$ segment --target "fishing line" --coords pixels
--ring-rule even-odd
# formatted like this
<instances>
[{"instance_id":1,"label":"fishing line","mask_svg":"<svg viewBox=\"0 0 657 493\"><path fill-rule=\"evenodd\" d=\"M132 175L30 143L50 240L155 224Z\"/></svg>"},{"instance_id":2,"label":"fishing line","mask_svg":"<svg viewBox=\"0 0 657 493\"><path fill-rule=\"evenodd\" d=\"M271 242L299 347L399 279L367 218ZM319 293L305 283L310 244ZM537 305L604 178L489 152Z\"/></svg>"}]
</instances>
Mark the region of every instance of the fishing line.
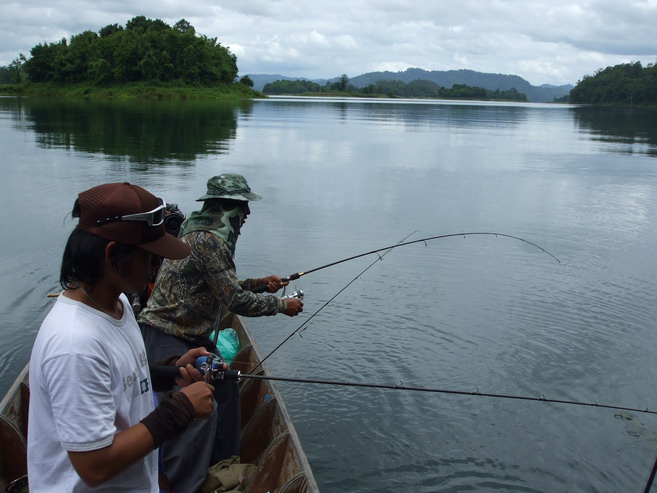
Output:
<instances>
[{"instance_id":1,"label":"fishing line","mask_svg":"<svg viewBox=\"0 0 657 493\"><path fill-rule=\"evenodd\" d=\"M251 371L254 371L258 368L276 351L290 339L304 328L315 316L335 299L339 295L352 284L376 263L382 260L384 256L393 248L389 248L375 260L364 269L346 285L327 301L295 330L280 343L257 364ZM411 233L402 239L398 244L402 244L408 238L420 230L416 230Z\"/></svg>"},{"instance_id":2,"label":"fishing line","mask_svg":"<svg viewBox=\"0 0 657 493\"><path fill-rule=\"evenodd\" d=\"M373 250L330 263L307 271L294 273L283 279L285 281L290 281L298 279L303 276L329 267L365 256L387 250L418 243L427 242L433 240L445 238L463 236L490 235L498 237L503 237L517 240L528 244L542 251L551 257L559 263L561 262L557 257L545 249L534 243L523 238L507 234L492 232L464 232L462 233L455 233L428 237L407 242L401 242L395 245L385 247Z\"/></svg>"}]
</instances>

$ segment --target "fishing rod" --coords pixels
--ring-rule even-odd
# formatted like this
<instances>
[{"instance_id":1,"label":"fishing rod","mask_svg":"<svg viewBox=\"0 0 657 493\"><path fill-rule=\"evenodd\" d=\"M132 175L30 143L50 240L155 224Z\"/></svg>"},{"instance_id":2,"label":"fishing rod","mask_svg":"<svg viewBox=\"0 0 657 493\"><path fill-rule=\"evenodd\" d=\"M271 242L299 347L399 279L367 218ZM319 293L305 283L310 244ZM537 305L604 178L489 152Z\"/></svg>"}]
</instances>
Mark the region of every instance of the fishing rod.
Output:
<instances>
[{"instance_id":1,"label":"fishing rod","mask_svg":"<svg viewBox=\"0 0 657 493\"><path fill-rule=\"evenodd\" d=\"M327 306L339 295L359 278L376 263L383 260L383 257L393 249L391 247L370 264L364 269L346 285L341 289L327 301L307 319L296 329L263 358L251 371L254 371L262 365L267 359L290 339L306 327L311 320L322 310ZM400 241L398 245L402 243L411 236L420 230L415 230ZM291 295L289 296L294 296L296 292Z\"/></svg>"},{"instance_id":2,"label":"fishing rod","mask_svg":"<svg viewBox=\"0 0 657 493\"><path fill-rule=\"evenodd\" d=\"M650 474L643 491L645 493L649 493L652 487L655 477L657 473L657 459L656 459L652 466Z\"/></svg>"},{"instance_id":3,"label":"fishing rod","mask_svg":"<svg viewBox=\"0 0 657 493\"><path fill-rule=\"evenodd\" d=\"M507 234L495 232L464 232L433 236L407 242L403 242L393 245L373 250L330 263L307 271L294 273L281 279L286 282L298 279L303 276L317 271L365 256L380 252L418 243L426 242L439 239L462 236L462 237L471 236L491 235L498 237L503 237L518 240L534 247L547 254L559 263L561 262L557 257L545 249L534 243L523 238Z\"/></svg>"},{"instance_id":4,"label":"fishing rod","mask_svg":"<svg viewBox=\"0 0 657 493\"><path fill-rule=\"evenodd\" d=\"M211 383L215 380L228 380L239 381L245 379L280 381L284 382L362 388L446 394L454 395L506 399L589 407L657 415L657 411L624 406L599 403L595 401L591 402L547 398L543 394L539 397L507 394L480 392L478 388L474 391L468 391L438 388L407 386L403 385L403 381L398 385L391 385L319 379L310 379L272 376L266 375L246 374L236 370L229 370L219 355L212 354L197 358L195 366L203 375L204 381ZM155 367L162 372L174 377L179 376L179 368L173 366L167 367Z\"/></svg>"},{"instance_id":5,"label":"fishing rod","mask_svg":"<svg viewBox=\"0 0 657 493\"><path fill-rule=\"evenodd\" d=\"M287 382L339 386L408 391L482 397L530 401L580 406L593 407L616 410L657 415L657 411L646 409L635 408L616 405L602 404L595 402L590 402L556 399L551 399L544 396L538 397L491 393L480 392L479 390L473 391L468 391L434 388L406 386L401 381L399 385L391 385L367 383L314 379L306 379L260 375L248 374L244 374L236 370L225 370L226 375L224 379L231 379L238 380L241 378L280 381Z\"/></svg>"}]
</instances>

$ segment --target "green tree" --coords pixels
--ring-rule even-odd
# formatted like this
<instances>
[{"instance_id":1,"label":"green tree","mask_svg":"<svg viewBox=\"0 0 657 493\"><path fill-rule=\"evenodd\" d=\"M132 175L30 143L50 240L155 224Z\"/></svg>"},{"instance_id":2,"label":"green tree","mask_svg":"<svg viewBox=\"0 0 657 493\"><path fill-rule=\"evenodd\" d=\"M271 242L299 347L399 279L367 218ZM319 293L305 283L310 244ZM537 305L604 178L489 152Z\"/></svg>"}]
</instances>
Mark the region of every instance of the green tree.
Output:
<instances>
[{"instance_id":1,"label":"green tree","mask_svg":"<svg viewBox=\"0 0 657 493\"><path fill-rule=\"evenodd\" d=\"M159 19L149 19L144 16L137 16L127 22L126 29L130 30L134 30L144 32L150 30L158 31L162 31L171 28L166 23Z\"/></svg>"},{"instance_id":2,"label":"green tree","mask_svg":"<svg viewBox=\"0 0 657 493\"><path fill-rule=\"evenodd\" d=\"M14 82L19 84L22 80L23 67L26 61L26 58L22 53L10 63L8 67L12 74Z\"/></svg>"},{"instance_id":3,"label":"green tree","mask_svg":"<svg viewBox=\"0 0 657 493\"><path fill-rule=\"evenodd\" d=\"M0 84L12 84L14 80L14 77L13 77L10 69L9 66L0 66Z\"/></svg>"},{"instance_id":4,"label":"green tree","mask_svg":"<svg viewBox=\"0 0 657 493\"><path fill-rule=\"evenodd\" d=\"M96 43L99 38L97 34L91 31L86 31L80 34L72 36L64 57L64 63L61 76L63 82L73 83L88 80L89 65L91 60L98 58L97 53L97 45Z\"/></svg>"},{"instance_id":5,"label":"green tree","mask_svg":"<svg viewBox=\"0 0 657 493\"><path fill-rule=\"evenodd\" d=\"M241 77L239 81L241 83L251 88L254 86L254 82L248 75L244 75L246 76Z\"/></svg>"},{"instance_id":6,"label":"green tree","mask_svg":"<svg viewBox=\"0 0 657 493\"><path fill-rule=\"evenodd\" d=\"M349 78L346 74L342 74L339 79L337 83L337 89L342 92L344 92L349 82Z\"/></svg>"},{"instance_id":7,"label":"green tree","mask_svg":"<svg viewBox=\"0 0 657 493\"><path fill-rule=\"evenodd\" d=\"M119 24L112 24L104 27L99 30L99 37L104 38L108 37L117 32L123 30L123 27L118 25Z\"/></svg>"},{"instance_id":8,"label":"green tree","mask_svg":"<svg viewBox=\"0 0 657 493\"><path fill-rule=\"evenodd\" d=\"M195 35L195 29L189 22L184 19L182 19L175 24L174 23L174 28L182 34L191 33L189 34Z\"/></svg>"},{"instance_id":9,"label":"green tree","mask_svg":"<svg viewBox=\"0 0 657 493\"><path fill-rule=\"evenodd\" d=\"M59 42L46 44L38 44L30 50L31 58L26 61L24 66L29 78L33 82L60 81L62 69L67 48L65 38Z\"/></svg>"}]
</instances>

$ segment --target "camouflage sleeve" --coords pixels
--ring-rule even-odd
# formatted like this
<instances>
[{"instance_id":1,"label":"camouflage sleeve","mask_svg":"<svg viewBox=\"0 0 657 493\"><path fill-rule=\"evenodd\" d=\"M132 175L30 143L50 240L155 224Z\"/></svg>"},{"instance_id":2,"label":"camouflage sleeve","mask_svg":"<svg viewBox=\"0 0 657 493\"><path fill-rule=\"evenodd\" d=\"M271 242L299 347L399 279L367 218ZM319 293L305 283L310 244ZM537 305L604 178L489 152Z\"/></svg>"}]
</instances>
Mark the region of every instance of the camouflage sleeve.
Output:
<instances>
[{"instance_id":1,"label":"camouflage sleeve","mask_svg":"<svg viewBox=\"0 0 657 493\"><path fill-rule=\"evenodd\" d=\"M232 312L240 315L253 317L267 315L274 315L286 307L283 300L273 295L257 294L243 288L237 277L231 253L223 240L210 233L204 236L204 241L213 242L207 247L212 253L205 264L208 277L208 282L216 299L218 299Z\"/></svg>"},{"instance_id":2,"label":"camouflage sleeve","mask_svg":"<svg viewBox=\"0 0 657 493\"><path fill-rule=\"evenodd\" d=\"M258 279L247 278L249 279L247 279L242 280L238 281L243 290L252 291L256 286L257 288L257 283Z\"/></svg>"}]
</instances>

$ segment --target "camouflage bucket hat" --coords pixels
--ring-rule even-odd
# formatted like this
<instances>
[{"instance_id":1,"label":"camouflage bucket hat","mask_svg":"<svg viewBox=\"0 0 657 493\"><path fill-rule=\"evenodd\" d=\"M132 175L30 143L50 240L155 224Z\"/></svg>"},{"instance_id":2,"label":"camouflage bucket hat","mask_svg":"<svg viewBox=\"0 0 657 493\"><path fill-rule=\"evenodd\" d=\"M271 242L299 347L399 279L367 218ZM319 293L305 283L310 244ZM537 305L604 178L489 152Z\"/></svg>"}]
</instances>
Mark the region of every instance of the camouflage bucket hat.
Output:
<instances>
[{"instance_id":1,"label":"camouflage bucket hat","mask_svg":"<svg viewBox=\"0 0 657 493\"><path fill-rule=\"evenodd\" d=\"M262 197L252 192L246 180L242 175L226 173L210 178L207 183L207 193L196 201L203 201L213 199L228 199L246 201L251 201L260 200Z\"/></svg>"}]
</instances>

